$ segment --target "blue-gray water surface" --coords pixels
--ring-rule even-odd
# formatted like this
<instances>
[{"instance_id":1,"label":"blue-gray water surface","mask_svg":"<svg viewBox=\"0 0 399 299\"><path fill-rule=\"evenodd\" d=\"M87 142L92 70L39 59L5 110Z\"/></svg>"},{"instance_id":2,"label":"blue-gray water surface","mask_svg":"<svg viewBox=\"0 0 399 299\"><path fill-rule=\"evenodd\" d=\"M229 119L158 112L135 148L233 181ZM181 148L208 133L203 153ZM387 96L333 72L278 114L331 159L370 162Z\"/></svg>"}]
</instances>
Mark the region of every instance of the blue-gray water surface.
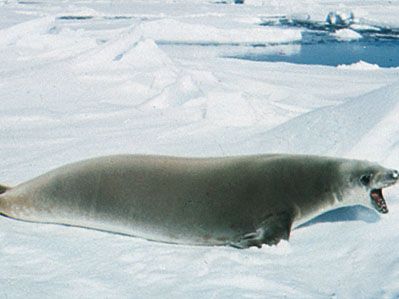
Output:
<instances>
[{"instance_id":1,"label":"blue-gray water surface","mask_svg":"<svg viewBox=\"0 0 399 299\"><path fill-rule=\"evenodd\" d=\"M371 39L373 40L343 41L331 41L312 43L304 43L300 45L300 49L296 53L290 54L264 52L260 51L245 53L241 55L236 55L231 57L242 59L257 61L286 62L300 64L323 65L335 66L343 64L350 64L355 63L361 60L371 64L376 64L381 67L399 67L399 39L389 39L385 40ZM266 51L267 46L264 47Z\"/></svg>"}]
</instances>

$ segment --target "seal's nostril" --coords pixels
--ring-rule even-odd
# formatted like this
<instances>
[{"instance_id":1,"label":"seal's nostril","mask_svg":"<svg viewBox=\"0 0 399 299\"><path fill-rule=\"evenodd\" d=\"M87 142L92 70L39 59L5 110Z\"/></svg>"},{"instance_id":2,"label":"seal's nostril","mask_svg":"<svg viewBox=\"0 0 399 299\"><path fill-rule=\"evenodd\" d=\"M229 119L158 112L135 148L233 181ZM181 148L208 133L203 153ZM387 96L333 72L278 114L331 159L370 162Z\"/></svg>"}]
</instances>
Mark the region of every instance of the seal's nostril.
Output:
<instances>
[{"instance_id":1,"label":"seal's nostril","mask_svg":"<svg viewBox=\"0 0 399 299\"><path fill-rule=\"evenodd\" d=\"M392 176L394 179L398 179L399 175L399 172L397 170L393 170L392 172Z\"/></svg>"}]
</instances>

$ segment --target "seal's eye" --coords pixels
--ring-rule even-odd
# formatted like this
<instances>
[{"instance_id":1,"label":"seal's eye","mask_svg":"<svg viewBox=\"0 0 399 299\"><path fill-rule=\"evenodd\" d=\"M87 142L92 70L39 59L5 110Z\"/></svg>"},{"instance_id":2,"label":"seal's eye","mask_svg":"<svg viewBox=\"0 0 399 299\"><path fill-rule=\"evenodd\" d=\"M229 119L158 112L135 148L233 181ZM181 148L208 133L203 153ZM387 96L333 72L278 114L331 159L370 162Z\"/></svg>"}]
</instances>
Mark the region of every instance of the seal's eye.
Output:
<instances>
[{"instance_id":1,"label":"seal's eye","mask_svg":"<svg viewBox=\"0 0 399 299\"><path fill-rule=\"evenodd\" d=\"M368 186L370 182L371 178L371 174L366 174L368 175L363 175L360 177L360 181L364 186Z\"/></svg>"}]
</instances>

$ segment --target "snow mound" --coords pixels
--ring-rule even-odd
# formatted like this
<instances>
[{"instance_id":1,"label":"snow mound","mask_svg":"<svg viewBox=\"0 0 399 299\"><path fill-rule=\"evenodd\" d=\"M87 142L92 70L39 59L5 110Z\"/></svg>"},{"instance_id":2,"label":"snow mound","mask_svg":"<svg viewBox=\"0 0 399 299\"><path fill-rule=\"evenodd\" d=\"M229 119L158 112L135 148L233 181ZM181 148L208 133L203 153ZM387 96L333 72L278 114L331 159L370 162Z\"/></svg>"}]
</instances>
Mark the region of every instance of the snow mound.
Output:
<instances>
[{"instance_id":1,"label":"snow mound","mask_svg":"<svg viewBox=\"0 0 399 299\"><path fill-rule=\"evenodd\" d=\"M86 69L105 69L111 66L115 66L116 67L122 65L129 67L150 68L159 67L173 64L172 60L157 46L153 40L144 38L140 30L135 25L122 32L116 37L107 42L96 47L78 57L75 62L77 66Z\"/></svg>"},{"instance_id":2,"label":"snow mound","mask_svg":"<svg viewBox=\"0 0 399 299\"><path fill-rule=\"evenodd\" d=\"M244 94L239 92L226 92L214 91L209 94L206 103L204 117L215 125L218 125L223 127L227 126L232 127L252 126L257 120L257 116L256 111Z\"/></svg>"},{"instance_id":3,"label":"snow mound","mask_svg":"<svg viewBox=\"0 0 399 299\"><path fill-rule=\"evenodd\" d=\"M95 68L103 68L105 63L107 66L108 64L121 59L126 52L135 47L142 38L142 35L137 31L135 26L133 26L122 32L116 37L97 47L81 55L77 58L75 62L76 64L86 68L90 67Z\"/></svg>"},{"instance_id":4,"label":"snow mound","mask_svg":"<svg viewBox=\"0 0 399 299\"><path fill-rule=\"evenodd\" d=\"M321 108L299 116L256 137L248 142L251 148L256 148L260 152L280 152L310 154L344 156L357 158L361 157L366 158L369 151L357 146L360 142L366 144L371 141L375 146L382 145L386 146L385 150L380 149L376 152L384 153L394 143L396 139L389 140L389 134L376 134L375 129L382 121L393 122L392 117L399 114L399 84L397 83L354 98L338 105Z\"/></svg>"},{"instance_id":5,"label":"snow mound","mask_svg":"<svg viewBox=\"0 0 399 299\"><path fill-rule=\"evenodd\" d=\"M361 60L357 62L349 65L339 65L336 67L342 69L359 70L376 70L381 68L376 64L371 64Z\"/></svg>"},{"instance_id":6,"label":"snow mound","mask_svg":"<svg viewBox=\"0 0 399 299\"><path fill-rule=\"evenodd\" d=\"M347 29L342 29L335 31L337 32L332 33L332 36L336 38L337 40L342 41L346 41L357 40L362 38L362 35L357 32L353 30L349 29L345 28Z\"/></svg>"},{"instance_id":7,"label":"snow mound","mask_svg":"<svg viewBox=\"0 0 399 299\"><path fill-rule=\"evenodd\" d=\"M59 25L53 16L48 17L40 18L25 22L0 31L0 49L2 48L10 53L17 56L19 61L30 61L38 59L44 59L61 60L68 57L72 57L96 46L95 39L85 36L80 30L72 30Z\"/></svg>"},{"instance_id":8,"label":"snow mound","mask_svg":"<svg viewBox=\"0 0 399 299\"><path fill-rule=\"evenodd\" d=\"M179 77L171 84L167 86L156 96L148 100L144 103L138 106L139 109L151 109L149 108L163 109L180 106L184 104L190 100L203 96L203 94L197 82L189 75L184 75Z\"/></svg>"},{"instance_id":9,"label":"snow mound","mask_svg":"<svg viewBox=\"0 0 399 299\"><path fill-rule=\"evenodd\" d=\"M140 67L161 67L164 65L169 65L173 64L172 60L170 59L168 55L163 52L156 44L153 40L149 39L141 39L133 48L129 48L125 51L118 54L114 59L116 61L120 61L120 63L128 64L133 66Z\"/></svg>"},{"instance_id":10,"label":"snow mound","mask_svg":"<svg viewBox=\"0 0 399 299\"><path fill-rule=\"evenodd\" d=\"M380 90L378 97L374 98L375 106L372 117L377 114L385 113L379 122L374 125L372 129L367 132L349 152L348 155L355 158L358 155L373 161L383 161L388 165L390 165L396 169L399 169L399 163L398 159L399 153L399 135L398 126L399 104L399 83L386 89ZM390 102L386 107L384 101Z\"/></svg>"},{"instance_id":11,"label":"snow mound","mask_svg":"<svg viewBox=\"0 0 399 299\"><path fill-rule=\"evenodd\" d=\"M54 28L54 21L55 21L54 17L47 17L36 19L12 26L12 27L0 30L0 47L3 47L13 45L22 39L27 38L34 36L36 37L41 35L50 33L52 28Z\"/></svg>"}]
</instances>

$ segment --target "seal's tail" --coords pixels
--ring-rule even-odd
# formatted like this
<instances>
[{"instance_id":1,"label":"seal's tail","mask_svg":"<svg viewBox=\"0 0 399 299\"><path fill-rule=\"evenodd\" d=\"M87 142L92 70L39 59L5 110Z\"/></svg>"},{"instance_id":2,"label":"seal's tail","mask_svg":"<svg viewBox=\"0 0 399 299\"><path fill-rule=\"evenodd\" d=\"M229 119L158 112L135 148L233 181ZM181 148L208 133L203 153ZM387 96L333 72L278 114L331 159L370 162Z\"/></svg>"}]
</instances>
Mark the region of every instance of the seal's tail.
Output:
<instances>
[{"instance_id":1,"label":"seal's tail","mask_svg":"<svg viewBox=\"0 0 399 299\"><path fill-rule=\"evenodd\" d=\"M0 184L0 195L6 192L6 191L10 189L11 188Z\"/></svg>"}]
</instances>

